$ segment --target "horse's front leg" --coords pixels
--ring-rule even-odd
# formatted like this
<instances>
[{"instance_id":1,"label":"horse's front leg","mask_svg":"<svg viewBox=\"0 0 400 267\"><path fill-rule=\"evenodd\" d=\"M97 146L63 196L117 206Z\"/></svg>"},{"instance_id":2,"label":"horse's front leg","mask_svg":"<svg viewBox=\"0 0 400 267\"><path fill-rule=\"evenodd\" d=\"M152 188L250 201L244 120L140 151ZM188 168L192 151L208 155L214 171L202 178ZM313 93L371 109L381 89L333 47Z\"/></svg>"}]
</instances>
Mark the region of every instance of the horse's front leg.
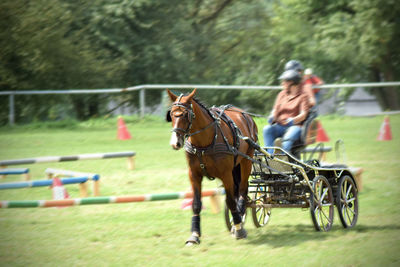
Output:
<instances>
[{"instance_id":1,"label":"horse's front leg","mask_svg":"<svg viewBox=\"0 0 400 267\"><path fill-rule=\"evenodd\" d=\"M193 174L192 171L189 171L189 175L192 186L193 194L192 210L193 212L191 229L191 233L192 233L188 240L186 241L186 245L189 246L200 243L201 230L200 223L200 213L202 208L201 193L201 188L202 176Z\"/></svg>"}]
</instances>

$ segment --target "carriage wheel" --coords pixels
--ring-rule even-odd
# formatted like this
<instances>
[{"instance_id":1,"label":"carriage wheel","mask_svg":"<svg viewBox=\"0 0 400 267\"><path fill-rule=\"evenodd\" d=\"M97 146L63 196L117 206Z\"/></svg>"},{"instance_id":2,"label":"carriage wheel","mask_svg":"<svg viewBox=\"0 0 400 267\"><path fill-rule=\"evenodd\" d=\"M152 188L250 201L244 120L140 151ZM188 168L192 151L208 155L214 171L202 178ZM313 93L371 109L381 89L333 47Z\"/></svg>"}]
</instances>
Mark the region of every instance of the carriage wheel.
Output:
<instances>
[{"instance_id":1,"label":"carriage wheel","mask_svg":"<svg viewBox=\"0 0 400 267\"><path fill-rule=\"evenodd\" d=\"M252 208L252 217L254 225L258 228L264 226L269 222L271 214L271 208L259 207L254 207L256 208ZM266 203L266 196L267 198L266 191L267 187L263 186L257 186L256 193L255 191L253 200L254 204L262 204Z\"/></svg>"},{"instance_id":2,"label":"carriage wheel","mask_svg":"<svg viewBox=\"0 0 400 267\"><path fill-rule=\"evenodd\" d=\"M317 231L329 231L331 228L333 223L334 209L334 199L332 189L327 179L323 176L319 175L314 178L313 183L313 191L310 197L310 211L314 226Z\"/></svg>"},{"instance_id":3,"label":"carriage wheel","mask_svg":"<svg viewBox=\"0 0 400 267\"><path fill-rule=\"evenodd\" d=\"M233 218L229 209L225 203L224 215L225 219L226 226L229 232L230 231L231 231L234 224L233 222ZM244 225L245 223L247 211L247 208L245 212L242 216L242 224Z\"/></svg>"},{"instance_id":4,"label":"carriage wheel","mask_svg":"<svg viewBox=\"0 0 400 267\"><path fill-rule=\"evenodd\" d=\"M356 225L358 217L358 192L354 182L351 177L346 175L341 178L339 182L339 185L337 189L337 204L336 204L341 222L344 228L350 228Z\"/></svg>"}]
</instances>

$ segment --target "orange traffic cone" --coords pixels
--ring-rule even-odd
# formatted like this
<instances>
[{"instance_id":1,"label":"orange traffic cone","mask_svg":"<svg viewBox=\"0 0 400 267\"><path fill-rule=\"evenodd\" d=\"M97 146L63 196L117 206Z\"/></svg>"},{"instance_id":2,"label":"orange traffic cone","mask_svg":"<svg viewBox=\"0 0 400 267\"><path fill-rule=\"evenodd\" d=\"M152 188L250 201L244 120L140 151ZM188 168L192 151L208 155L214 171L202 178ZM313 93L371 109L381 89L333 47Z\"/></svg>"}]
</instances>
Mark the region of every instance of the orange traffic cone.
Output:
<instances>
[{"instance_id":1,"label":"orange traffic cone","mask_svg":"<svg viewBox=\"0 0 400 267\"><path fill-rule=\"evenodd\" d=\"M385 116L384 120L381 126L378 137L377 138L378 141L387 141L392 140L392 136L390 124L389 117L387 116Z\"/></svg>"},{"instance_id":2,"label":"orange traffic cone","mask_svg":"<svg viewBox=\"0 0 400 267\"><path fill-rule=\"evenodd\" d=\"M131 136L129 132L126 127L125 123L122 117L120 115L118 118L118 127L117 138L120 140L126 140L131 139Z\"/></svg>"},{"instance_id":3,"label":"orange traffic cone","mask_svg":"<svg viewBox=\"0 0 400 267\"><path fill-rule=\"evenodd\" d=\"M322 126L322 125L319 120L317 123L318 124L317 127L317 133L316 142L328 142L330 140L327 134Z\"/></svg>"},{"instance_id":4,"label":"orange traffic cone","mask_svg":"<svg viewBox=\"0 0 400 267\"><path fill-rule=\"evenodd\" d=\"M53 178L53 183L52 187L53 193L53 199L56 200L66 199L69 198L69 195L67 191L63 185L61 180L57 177Z\"/></svg>"}]
</instances>

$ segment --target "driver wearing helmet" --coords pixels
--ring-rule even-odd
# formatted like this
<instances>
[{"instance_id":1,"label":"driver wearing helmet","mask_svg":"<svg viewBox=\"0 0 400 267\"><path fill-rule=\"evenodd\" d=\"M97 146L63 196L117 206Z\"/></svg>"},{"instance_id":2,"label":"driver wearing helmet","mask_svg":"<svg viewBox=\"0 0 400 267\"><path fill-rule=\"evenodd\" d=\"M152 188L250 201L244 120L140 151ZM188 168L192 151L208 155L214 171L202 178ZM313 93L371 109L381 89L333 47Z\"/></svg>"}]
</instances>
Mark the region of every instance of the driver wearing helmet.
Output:
<instances>
[{"instance_id":1,"label":"driver wearing helmet","mask_svg":"<svg viewBox=\"0 0 400 267\"><path fill-rule=\"evenodd\" d=\"M314 95L313 88L312 89L313 84L306 82L307 79L303 78L305 79L302 79L302 83L303 91L308 95L310 107L312 107L316 105L316 100ZM285 71L290 70L294 70L300 74L300 77L304 76L303 75L303 71L304 69L302 64L297 60L289 60L285 65Z\"/></svg>"},{"instance_id":2,"label":"driver wearing helmet","mask_svg":"<svg viewBox=\"0 0 400 267\"><path fill-rule=\"evenodd\" d=\"M310 107L309 102L309 96L302 89L301 81L302 77L298 72L292 69L288 69L278 78L283 82L281 82L283 89L277 96L273 109L268 119L269 125L265 126L263 130L264 144L268 147L272 147L276 138L282 137L282 148L287 151L290 152L294 142L300 138L301 132L301 126L307 116ZM269 154L273 152L272 149L268 149Z\"/></svg>"}]
</instances>

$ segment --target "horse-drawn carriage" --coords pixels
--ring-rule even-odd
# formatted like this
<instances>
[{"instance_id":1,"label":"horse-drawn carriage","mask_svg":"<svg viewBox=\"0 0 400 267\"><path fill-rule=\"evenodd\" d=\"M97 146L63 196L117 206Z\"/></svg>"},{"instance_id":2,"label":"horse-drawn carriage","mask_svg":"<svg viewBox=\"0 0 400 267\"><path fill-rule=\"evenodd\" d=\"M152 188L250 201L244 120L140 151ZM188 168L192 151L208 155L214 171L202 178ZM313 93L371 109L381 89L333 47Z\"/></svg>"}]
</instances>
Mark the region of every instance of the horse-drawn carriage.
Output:
<instances>
[{"instance_id":1,"label":"horse-drawn carriage","mask_svg":"<svg viewBox=\"0 0 400 267\"><path fill-rule=\"evenodd\" d=\"M304 125L301 139L289 153L278 147L272 147L276 150L271 154L257 144L258 138L258 129L250 114L240 109L229 105L225 106L208 108L194 98L196 90L187 95L177 96L168 90L169 97L173 103L171 109L167 114L167 120L171 122L173 127L170 144L175 150L185 148L189 171L189 176L194 195L192 207L193 213L191 230L192 234L185 243L191 245L200 243L200 215L202 204L201 199L202 181L204 176L211 179L218 178L222 181L226 194L226 206L225 213L226 225L237 239L245 238L247 233L243 226L247 208L251 208L254 222L257 227L265 226L270 218L272 208L310 208L312 220L317 231L327 231L332 227L335 204L337 206L342 224L345 228L352 227L356 224L358 216L358 189L353 175L345 165L321 165L321 161L313 159L305 160L299 160L300 151L311 142L316 129L313 113L310 113Z\"/></svg>"},{"instance_id":2,"label":"horse-drawn carriage","mask_svg":"<svg viewBox=\"0 0 400 267\"><path fill-rule=\"evenodd\" d=\"M249 180L248 201L247 207L251 208L252 219L256 227L261 227L267 224L270 218L272 208L309 208L314 226L317 231L329 231L332 226L334 214L334 206L336 206L338 211L341 223L346 228L352 227L356 224L358 216L358 192L356 183L352 174L346 165L337 164L329 165L321 165L320 161L315 159L304 162L296 158L286 151L278 147L273 147L275 153L269 154L266 149L260 147L249 139L244 138L256 149L252 164L251 180ZM232 220L227 208L225 208L225 218L228 229L231 230L232 226Z\"/></svg>"}]
</instances>

